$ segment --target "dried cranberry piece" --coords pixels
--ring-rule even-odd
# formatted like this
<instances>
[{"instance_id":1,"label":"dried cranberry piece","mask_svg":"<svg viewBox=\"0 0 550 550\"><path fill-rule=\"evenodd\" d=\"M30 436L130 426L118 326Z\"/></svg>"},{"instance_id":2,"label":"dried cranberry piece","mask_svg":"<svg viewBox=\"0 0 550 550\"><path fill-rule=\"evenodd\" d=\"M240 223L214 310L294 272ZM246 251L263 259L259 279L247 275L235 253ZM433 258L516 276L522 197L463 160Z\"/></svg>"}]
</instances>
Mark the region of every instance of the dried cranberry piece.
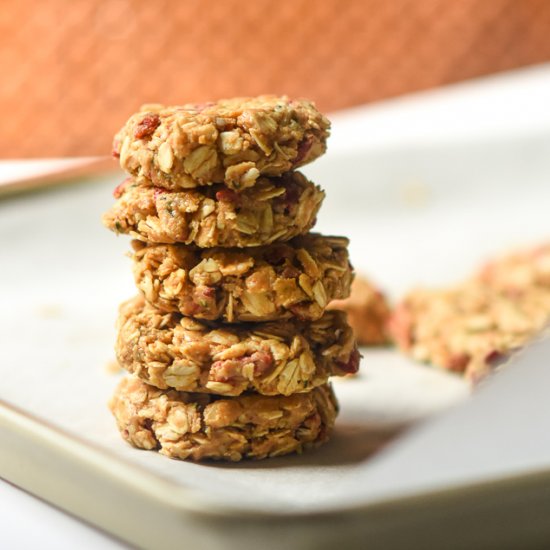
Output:
<instances>
[{"instance_id":1,"label":"dried cranberry piece","mask_svg":"<svg viewBox=\"0 0 550 550\"><path fill-rule=\"evenodd\" d=\"M239 194L234 191L230 189L225 188L216 192L215 196L217 200L221 202L234 203L236 204L240 202L240 198Z\"/></svg>"},{"instance_id":2,"label":"dried cranberry piece","mask_svg":"<svg viewBox=\"0 0 550 550\"><path fill-rule=\"evenodd\" d=\"M119 150L120 146L120 143L118 139L116 139L113 141L112 156L115 158L120 158L120 154Z\"/></svg>"},{"instance_id":3,"label":"dried cranberry piece","mask_svg":"<svg viewBox=\"0 0 550 550\"><path fill-rule=\"evenodd\" d=\"M471 359L470 355L463 353L452 355L449 359L447 366L449 370L456 372L463 372L466 367Z\"/></svg>"},{"instance_id":4,"label":"dried cranberry piece","mask_svg":"<svg viewBox=\"0 0 550 550\"><path fill-rule=\"evenodd\" d=\"M508 356L502 352L495 350L490 351L485 357L485 363L489 365L494 368L505 362L508 358Z\"/></svg>"},{"instance_id":5,"label":"dried cranberry piece","mask_svg":"<svg viewBox=\"0 0 550 550\"><path fill-rule=\"evenodd\" d=\"M266 373L272 368L273 364L273 358L272 354L266 351L259 350L255 352L251 355L249 359L254 363L254 374L258 376Z\"/></svg>"},{"instance_id":6,"label":"dried cranberry piece","mask_svg":"<svg viewBox=\"0 0 550 550\"><path fill-rule=\"evenodd\" d=\"M350 374L356 373L359 368L359 364L361 356L358 349L354 349L351 353L347 362L338 362L337 364L339 369L344 372Z\"/></svg>"},{"instance_id":7,"label":"dried cranberry piece","mask_svg":"<svg viewBox=\"0 0 550 550\"><path fill-rule=\"evenodd\" d=\"M147 114L143 118L136 127L134 131L134 137L141 139L148 137L153 134L153 133L160 124L161 123L159 115L155 114Z\"/></svg>"}]
</instances>

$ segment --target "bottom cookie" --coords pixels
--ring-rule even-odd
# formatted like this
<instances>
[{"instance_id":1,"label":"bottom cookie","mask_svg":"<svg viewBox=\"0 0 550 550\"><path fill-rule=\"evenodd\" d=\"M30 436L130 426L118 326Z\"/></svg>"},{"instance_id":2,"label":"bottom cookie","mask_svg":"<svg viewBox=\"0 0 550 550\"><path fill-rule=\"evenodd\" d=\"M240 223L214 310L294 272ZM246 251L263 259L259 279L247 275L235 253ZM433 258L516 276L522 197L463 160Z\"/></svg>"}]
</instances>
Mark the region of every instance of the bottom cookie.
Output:
<instances>
[{"instance_id":1,"label":"bottom cookie","mask_svg":"<svg viewBox=\"0 0 550 550\"><path fill-rule=\"evenodd\" d=\"M337 414L338 406L330 385L319 386L310 392L284 396L264 396L256 394L242 395L238 397L221 398L214 395L182 392L174 390L160 390L132 377L127 377L120 382L110 403L110 407L123 438L135 447L157 451L171 458L188 459L198 461L207 459L237 461L246 458L260 459L297 452L323 443L328 440Z\"/></svg>"}]
</instances>

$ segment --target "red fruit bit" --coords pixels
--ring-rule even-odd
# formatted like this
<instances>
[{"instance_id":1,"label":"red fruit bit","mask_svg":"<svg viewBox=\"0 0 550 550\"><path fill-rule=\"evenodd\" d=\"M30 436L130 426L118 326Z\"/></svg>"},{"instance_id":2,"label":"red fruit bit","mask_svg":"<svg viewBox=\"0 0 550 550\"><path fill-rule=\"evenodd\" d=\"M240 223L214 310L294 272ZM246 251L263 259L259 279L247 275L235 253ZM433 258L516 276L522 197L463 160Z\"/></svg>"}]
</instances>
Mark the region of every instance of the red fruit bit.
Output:
<instances>
[{"instance_id":1,"label":"red fruit bit","mask_svg":"<svg viewBox=\"0 0 550 550\"><path fill-rule=\"evenodd\" d=\"M240 202L240 197L238 193L230 189L222 189L219 191L217 191L215 195L217 200L221 202L236 203Z\"/></svg>"},{"instance_id":2,"label":"red fruit bit","mask_svg":"<svg viewBox=\"0 0 550 550\"><path fill-rule=\"evenodd\" d=\"M112 193L114 198L117 199L121 197L125 190L127 184L130 180L130 178L126 178L123 182L116 186Z\"/></svg>"},{"instance_id":3,"label":"red fruit bit","mask_svg":"<svg viewBox=\"0 0 550 550\"><path fill-rule=\"evenodd\" d=\"M204 287L202 290L202 294L206 297L208 298L212 298L215 297L216 292L215 288L211 287Z\"/></svg>"},{"instance_id":4,"label":"red fruit bit","mask_svg":"<svg viewBox=\"0 0 550 550\"><path fill-rule=\"evenodd\" d=\"M141 139L148 137L153 134L153 133L160 124L160 119L159 115L155 114L149 114L144 116L144 117L136 127L134 131L134 137Z\"/></svg>"},{"instance_id":5,"label":"red fruit bit","mask_svg":"<svg viewBox=\"0 0 550 550\"><path fill-rule=\"evenodd\" d=\"M357 372L359 368L359 364L361 356L358 350L354 349L351 353L347 362L338 362L337 364L339 369L344 372L349 374L353 374Z\"/></svg>"},{"instance_id":6,"label":"red fruit bit","mask_svg":"<svg viewBox=\"0 0 550 550\"><path fill-rule=\"evenodd\" d=\"M245 359L249 359L246 362L249 360L254 363L254 374L258 376L265 374L272 368L273 364L273 357L270 352L262 351L257 351L252 354L249 358L242 358Z\"/></svg>"},{"instance_id":7,"label":"red fruit bit","mask_svg":"<svg viewBox=\"0 0 550 550\"><path fill-rule=\"evenodd\" d=\"M285 194L280 198L287 209L291 207L297 203L300 196L299 187L291 183L286 185Z\"/></svg>"},{"instance_id":8,"label":"red fruit bit","mask_svg":"<svg viewBox=\"0 0 550 550\"><path fill-rule=\"evenodd\" d=\"M492 350L492 351L488 353L485 357L485 363L491 366L491 367L495 367L506 361L507 357L505 354L496 350Z\"/></svg>"},{"instance_id":9,"label":"red fruit bit","mask_svg":"<svg viewBox=\"0 0 550 550\"><path fill-rule=\"evenodd\" d=\"M462 353L451 356L449 359L447 366L448 369L455 372L463 372L471 359L470 355L463 353Z\"/></svg>"},{"instance_id":10,"label":"red fruit bit","mask_svg":"<svg viewBox=\"0 0 550 550\"><path fill-rule=\"evenodd\" d=\"M112 156L115 158L120 158L120 154L119 150L120 146L120 143L118 139L115 139L113 142Z\"/></svg>"},{"instance_id":11,"label":"red fruit bit","mask_svg":"<svg viewBox=\"0 0 550 550\"><path fill-rule=\"evenodd\" d=\"M301 141L298 146L297 151L297 155L293 162L294 166L295 166L301 163L307 155L313 144L313 139L309 136Z\"/></svg>"}]
</instances>

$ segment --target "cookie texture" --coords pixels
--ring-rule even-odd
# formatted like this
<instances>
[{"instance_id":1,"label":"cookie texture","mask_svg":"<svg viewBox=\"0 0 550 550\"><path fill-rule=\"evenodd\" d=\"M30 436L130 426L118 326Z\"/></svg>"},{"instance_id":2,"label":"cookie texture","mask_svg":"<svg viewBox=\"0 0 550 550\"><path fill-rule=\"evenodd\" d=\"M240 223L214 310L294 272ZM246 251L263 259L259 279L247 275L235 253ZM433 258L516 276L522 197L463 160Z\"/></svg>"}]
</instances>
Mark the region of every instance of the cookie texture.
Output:
<instances>
[{"instance_id":1,"label":"cookie texture","mask_svg":"<svg viewBox=\"0 0 550 550\"><path fill-rule=\"evenodd\" d=\"M544 246L511 254L488 263L470 279L453 288L441 290L418 290L409 294L396 309L390 320L390 331L395 341L403 351L419 361L432 363L446 369L461 373L474 382L481 380L506 361L510 354L523 346L545 328L550 320L550 247Z\"/></svg>"},{"instance_id":2,"label":"cookie texture","mask_svg":"<svg viewBox=\"0 0 550 550\"><path fill-rule=\"evenodd\" d=\"M366 278L361 276L355 276L351 286L350 296L345 299L336 299L328 305L329 309L346 311L348 322L353 329L359 345L373 346L384 345L388 343L387 325L391 310L383 293L370 281Z\"/></svg>"},{"instance_id":3,"label":"cookie texture","mask_svg":"<svg viewBox=\"0 0 550 550\"><path fill-rule=\"evenodd\" d=\"M294 317L301 319L320 319L330 300L346 298L349 294L353 273L348 257L346 238L309 234L287 242L243 250L235 249L199 249L183 245L153 244L133 241L133 270L136 284L150 304L165 312L177 312L196 318L229 322L266 321Z\"/></svg>"},{"instance_id":4,"label":"cookie texture","mask_svg":"<svg viewBox=\"0 0 550 550\"><path fill-rule=\"evenodd\" d=\"M113 156L118 157L122 168L147 184L178 190L216 183L223 183L232 190L240 190L254 186L261 176L277 176L310 162L324 153L330 125L329 121L308 100L292 100L287 97L260 96L253 98L237 98L208 103L168 107L160 105L145 105L140 112L133 115L115 137L113 147Z\"/></svg>"},{"instance_id":5,"label":"cookie texture","mask_svg":"<svg viewBox=\"0 0 550 550\"><path fill-rule=\"evenodd\" d=\"M475 277L479 281L505 294L516 295L528 292L537 292L541 299L550 289L550 242L535 247L520 249L487 262Z\"/></svg>"},{"instance_id":6,"label":"cookie texture","mask_svg":"<svg viewBox=\"0 0 550 550\"><path fill-rule=\"evenodd\" d=\"M306 233L315 223L316 217L325 193L298 172L292 172L278 178L261 178L254 187L238 193L219 185L189 191L169 191L159 188L145 186L132 179L128 179L115 189L116 203L103 216L103 224L113 231L132 235L136 239L156 243L174 243L193 244L199 247L245 247L265 245L277 241L287 241L298 235Z\"/></svg>"},{"instance_id":7,"label":"cookie texture","mask_svg":"<svg viewBox=\"0 0 550 550\"><path fill-rule=\"evenodd\" d=\"M141 449L156 450L170 458L195 460L217 460L238 461L244 458L260 459L301 452L306 449L317 446L328 440L339 408L330 385L319 386L310 392L286 396L245 395L231 398L221 398L217 396L157 389L137 379L128 377L121 381L109 405L122 436L130 444Z\"/></svg>"},{"instance_id":8,"label":"cookie texture","mask_svg":"<svg viewBox=\"0 0 550 550\"><path fill-rule=\"evenodd\" d=\"M146 382L162 389L171 387L183 391L215 393L221 395L235 396L249 390L266 395L301 393L326 383L329 376L356 372L360 362L352 331L342 312L328 312L316 321L302 322L296 319L239 325L207 324L176 313L162 313L148 304L139 296L121 305L118 323L117 358L121 366Z\"/></svg>"}]
</instances>

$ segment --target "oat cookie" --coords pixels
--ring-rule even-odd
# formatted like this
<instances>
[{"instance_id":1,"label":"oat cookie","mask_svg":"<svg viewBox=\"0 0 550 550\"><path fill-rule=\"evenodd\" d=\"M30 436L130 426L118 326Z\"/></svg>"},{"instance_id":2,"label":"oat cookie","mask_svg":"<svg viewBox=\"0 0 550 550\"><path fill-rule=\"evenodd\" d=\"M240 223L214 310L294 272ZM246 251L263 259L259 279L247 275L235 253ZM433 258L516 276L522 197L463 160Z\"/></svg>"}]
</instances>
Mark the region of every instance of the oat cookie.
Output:
<instances>
[{"instance_id":1,"label":"oat cookie","mask_svg":"<svg viewBox=\"0 0 550 550\"><path fill-rule=\"evenodd\" d=\"M410 293L393 313L389 326L392 336L402 350L416 360L428 362L449 370L466 374L467 378L475 382L483 378L506 359L511 353L521 347L546 326L550 317L550 293L533 287L515 288L514 292L504 292L475 278L449 290L420 290Z\"/></svg>"},{"instance_id":2,"label":"oat cookie","mask_svg":"<svg viewBox=\"0 0 550 550\"><path fill-rule=\"evenodd\" d=\"M346 299L339 299L329 303L329 309L341 310L346 312L349 324L353 329L359 345L383 345L388 343L387 324L390 313L390 309L383 293L378 289L366 278L359 276L355 276L351 288L351 295Z\"/></svg>"},{"instance_id":3,"label":"oat cookie","mask_svg":"<svg viewBox=\"0 0 550 550\"><path fill-rule=\"evenodd\" d=\"M322 191L298 172L291 172L279 178L261 178L253 188L238 193L219 185L194 190L175 192L137 184L135 180L128 179L115 190L116 202L103 217L104 226L116 232L129 234L140 240L157 243L173 243L194 244L200 247L244 247L264 245L277 241L286 241L298 235L306 233L313 225L324 196Z\"/></svg>"},{"instance_id":4,"label":"oat cookie","mask_svg":"<svg viewBox=\"0 0 550 550\"><path fill-rule=\"evenodd\" d=\"M293 319L244 325L207 324L175 313L162 313L150 306L139 296L121 305L118 323L117 358L121 366L146 382L162 389L171 387L183 391L214 393L222 395L234 396L250 390L266 395L308 392L314 387L324 384L330 375L343 375L358 370L359 358L352 332L342 312L328 312L317 321L303 322Z\"/></svg>"},{"instance_id":5,"label":"oat cookie","mask_svg":"<svg viewBox=\"0 0 550 550\"><path fill-rule=\"evenodd\" d=\"M320 445L328 440L337 414L337 403L330 385L323 385L309 392L287 396L276 396L246 395L230 398L221 398L217 396L157 389L137 379L129 377L121 381L110 403L111 410L116 419L122 437L133 446L149 450L154 449L171 458L188 459L198 461L206 459L236 461L246 458L259 459L297 452Z\"/></svg>"},{"instance_id":6,"label":"oat cookie","mask_svg":"<svg viewBox=\"0 0 550 550\"><path fill-rule=\"evenodd\" d=\"M272 96L262 96L254 98L237 98L210 103L169 107L158 105L143 106L141 111L133 115L115 137L113 154L120 159L120 165L127 172L150 184L174 190L178 190L216 183L224 183L233 190L241 190L255 185L260 176L277 176L310 162L325 152L330 123L309 101Z\"/></svg>"},{"instance_id":7,"label":"oat cookie","mask_svg":"<svg viewBox=\"0 0 550 550\"><path fill-rule=\"evenodd\" d=\"M543 293L550 290L550 243L530 248L522 249L487 262L476 275L476 279L504 293L512 295L527 291L534 290Z\"/></svg>"},{"instance_id":8,"label":"oat cookie","mask_svg":"<svg viewBox=\"0 0 550 550\"><path fill-rule=\"evenodd\" d=\"M521 250L490 261L469 279L453 288L444 290L420 290L410 293L391 316L390 327L393 338L406 353L419 360L433 363L444 368L465 373L466 377L477 383L505 361L510 354L524 345L546 327L550 320L550 245L546 244L533 248Z\"/></svg>"},{"instance_id":9,"label":"oat cookie","mask_svg":"<svg viewBox=\"0 0 550 550\"><path fill-rule=\"evenodd\" d=\"M229 322L266 321L296 316L303 320L320 318L330 300L348 297L353 273L347 253L348 239L341 237L327 237L316 234L309 234L287 242L244 250L234 249L200 249L183 245L151 244L133 240L133 270L136 283L149 303L164 312L177 312L196 318Z\"/></svg>"}]
</instances>

